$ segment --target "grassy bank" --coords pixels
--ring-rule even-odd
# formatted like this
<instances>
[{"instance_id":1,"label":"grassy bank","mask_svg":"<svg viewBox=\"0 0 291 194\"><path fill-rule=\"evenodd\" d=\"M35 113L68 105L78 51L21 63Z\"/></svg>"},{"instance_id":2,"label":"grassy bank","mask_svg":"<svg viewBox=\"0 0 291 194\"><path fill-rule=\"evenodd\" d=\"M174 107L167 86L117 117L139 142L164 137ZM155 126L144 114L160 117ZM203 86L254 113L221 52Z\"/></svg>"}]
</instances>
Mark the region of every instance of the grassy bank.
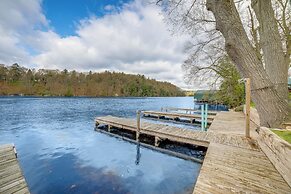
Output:
<instances>
[{"instance_id":1,"label":"grassy bank","mask_svg":"<svg viewBox=\"0 0 291 194\"><path fill-rule=\"evenodd\" d=\"M291 131L287 130L282 131L280 130L272 130L272 132L273 132L286 141L290 143L291 143Z\"/></svg>"}]
</instances>

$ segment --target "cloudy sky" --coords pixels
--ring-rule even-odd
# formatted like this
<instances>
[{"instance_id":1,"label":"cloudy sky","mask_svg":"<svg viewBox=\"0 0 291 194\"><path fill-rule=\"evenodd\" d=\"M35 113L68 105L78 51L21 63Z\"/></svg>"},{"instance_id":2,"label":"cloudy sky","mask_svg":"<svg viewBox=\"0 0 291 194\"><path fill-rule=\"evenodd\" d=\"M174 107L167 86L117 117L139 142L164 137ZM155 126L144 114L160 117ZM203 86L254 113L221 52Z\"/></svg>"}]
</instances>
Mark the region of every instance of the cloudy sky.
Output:
<instances>
[{"instance_id":1,"label":"cloudy sky","mask_svg":"<svg viewBox=\"0 0 291 194\"><path fill-rule=\"evenodd\" d=\"M158 80L169 81L183 88L191 88L184 83L181 65L186 58L185 51L185 44L189 38L185 35L172 35L170 27L165 24L160 8L153 4L147 3L150 1L134 0L131 1L119 0L9 0L0 0L0 63L10 65L16 62L23 66L30 68L65 69L83 71L102 71L106 70L115 71L121 71L129 73L139 73Z\"/></svg>"}]
</instances>

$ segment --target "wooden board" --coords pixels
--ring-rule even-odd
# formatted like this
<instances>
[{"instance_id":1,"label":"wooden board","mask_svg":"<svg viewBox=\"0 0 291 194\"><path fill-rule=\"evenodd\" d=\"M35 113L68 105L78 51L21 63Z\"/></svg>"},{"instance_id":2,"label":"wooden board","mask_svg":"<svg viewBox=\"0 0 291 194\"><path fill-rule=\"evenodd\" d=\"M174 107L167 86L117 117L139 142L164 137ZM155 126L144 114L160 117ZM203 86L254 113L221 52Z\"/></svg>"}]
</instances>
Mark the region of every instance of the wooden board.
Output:
<instances>
[{"instance_id":1,"label":"wooden board","mask_svg":"<svg viewBox=\"0 0 291 194\"><path fill-rule=\"evenodd\" d=\"M231 135L240 135L244 136L245 134L245 128L246 124L245 120L245 116L243 112L236 112L230 111L228 112L219 112L216 116L209 128L208 130L209 132L220 133ZM257 127L252 121L250 124L250 134L252 138L257 137L257 132L255 131Z\"/></svg>"},{"instance_id":2,"label":"wooden board","mask_svg":"<svg viewBox=\"0 0 291 194\"><path fill-rule=\"evenodd\" d=\"M267 128L263 127L261 127L259 131L259 133L258 142L261 148L268 157L275 167L278 170L285 180L289 185L291 188L291 144L283 140L274 133Z\"/></svg>"},{"instance_id":3,"label":"wooden board","mask_svg":"<svg viewBox=\"0 0 291 194\"><path fill-rule=\"evenodd\" d=\"M0 146L0 193L2 194L19 193L24 194L29 192L27 185L21 170L16 157L15 149L13 145L4 145Z\"/></svg>"},{"instance_id":4,"label":"wooden board","mask_svg":"<svg viewBox=\"0 0 291 194\"><path fill-rule=\"evenodd\" d=\"M213 143L210 144L194 189L194 194L213 193L219 193L223 194L228 193L246 193L283 194L291 194L291 189L266 156L262 151L253 150Z\"/></svg>"}]
</instances>

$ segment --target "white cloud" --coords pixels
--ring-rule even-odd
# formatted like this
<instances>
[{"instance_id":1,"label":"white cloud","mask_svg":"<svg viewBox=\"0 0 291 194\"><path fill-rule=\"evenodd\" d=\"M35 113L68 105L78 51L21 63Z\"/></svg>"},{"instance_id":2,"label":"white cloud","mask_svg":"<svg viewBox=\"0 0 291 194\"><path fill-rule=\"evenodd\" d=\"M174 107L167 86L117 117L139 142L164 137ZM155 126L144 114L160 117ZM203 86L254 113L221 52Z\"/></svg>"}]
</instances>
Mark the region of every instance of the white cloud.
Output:
<instances>
[{"instance_id":1,"label":"white cloud","mask_svg":"<svg viewBox=\"0 0 291 194\"><path fill-rule=\"evenodd\" d=\"M41 9L41 2L37 0L21 0L20 3L9 0L2 0L0 8L0 62L10 64L12 61L21 63L21 65L31 66L33 65L39 68L47 68L51 69L56 68L62 69L64 68L85 71L91 70L95 71L108 70L122 71L130 73L139 73L159 80L168 81L176 84L181 87L187 87L183 81L183 73L181 69L181 64L186 58L184 47L189 37L181 36L172 36L165 23L164 23L160 8L151 4L147 4L138 0L128 4L118 11L114 11L100 18L92 17L81 21L76 31L76 35L72 36L62 37L51 30L42 30L41 26L48 27L49 23L45 17ZM107 5L104 9L116 10L111 5Z\"/></svg>"},{"instance_id":2,"label":"white cloud","mask_svg":"<svg viewBox=\"0 0 291 194\"><path fill-rule=\"evenodd\" d=\"M105 11L114 11L115 9L115 7L111 5L106 5L104 8Z\"/></svg>"},{"instance_id":3,"label":"white cloud","mask_svg":"<svg viewBox=\"0 0 291 194\"><path fill-rule=\"evenodd\" d=\"M21 0L17 1L5 0L1 0L0 5L0 62L3 63L9 64L17 62L23 64L28 64L30 61L30 55L28 49L28 45L25 43L27 35L34 34L36 29L48 26L48 22L42 12L40 1L36 0Z\"/></svg>"},{"instance_id":4,"label":"white cloud","mask_svg":"<svg viewBox=\"0 0 291 194\"><path fill-rule=\"evenodd\" d=\"M0 24L6 31L14 33L18 33L29 31L38 26L38 24L47 25L47 21L45 17L42 12L42 9L40 4L40 0L20 0L16 1L6 0L1 0L0 13ZM20 30L16 32L15 30Z\"/></svg>"}]
</instances>

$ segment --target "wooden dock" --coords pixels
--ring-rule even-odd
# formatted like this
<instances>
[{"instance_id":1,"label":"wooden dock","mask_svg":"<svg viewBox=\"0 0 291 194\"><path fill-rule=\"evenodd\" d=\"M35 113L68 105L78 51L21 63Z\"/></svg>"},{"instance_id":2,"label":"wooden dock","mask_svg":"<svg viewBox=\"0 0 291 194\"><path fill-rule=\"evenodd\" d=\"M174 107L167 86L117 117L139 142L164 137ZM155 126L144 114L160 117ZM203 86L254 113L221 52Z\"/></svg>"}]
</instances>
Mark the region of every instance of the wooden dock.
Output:
<instances>
[{"instance_id":1,"label":"wooden dock","mask_svg":"<svg viewBox=\"0 0 291 194\"><path fill-rule=\"evenodd\" d=\"M241 147L241 148L229 145L225 145L214 143L210 143L194 189L194 194L213 193L253 193L276 194L278 193L283 194L291 193L291 188L272 164L267 156L261 149L255 150L250 149L247 147ZM243 113L239 112L219 112L210 127L208 131L218 134L227 134L232 137L244 136L245 132L245 118ZM257 133L255 132L256 126L255 124L251 124L251 138L257 143Z\"/></svg>"},{"instance_id":2,"label":"wooden dock","mask_svg":"<svg viewBox=\"0 0 291 194\"><path fill-rule=\"evenodd\" d=\"M197 131L170 126L146 122L142 121L138 130L136 119L128 119L109 116L96 118L96 125L103 124L113 127L129 130L138 133L142 133L153 136L158 139L168 139L174 141L202 146L208 147L208 149L194 189L193 193L197 194L204 193L281 193L291 193L291 189L289 186L272 164L268 158L261 150L255 138L250 139L244 137L244 118L243 113L227 112L222 112L217 114L208 132ZM255 134L255 127L252 126L251 134ZM232 127L232 123L237 123Z\"/></svg>"},{"instance_id":3,"label":"wooden dock","mask_svg":"<svg viewBox=\"0 0 291 194\"><path fill-rule=\"evenodd\" d=\"M229 146L219 144L211 143L208 148L208 150L198 177L193 194L214 193L253 193L276 194L291 194L291 189L266 156L262 151L257 151L248 149Z\"/></svg>"},{"instance_id":4,"label":"wooden dock","mask_svg":"<svg viewBox=\"0 0 291 194\"><path fill-rule=\"evenodd\" d=\"M1 146L0 147L0 193L3 194L9 194L13 193L18 194L28 194L30 193L28 188L24 177L17 160L17 156L15 147L12 145L3 145Z\"/></svg>"},{"instance_id":5,"label":"wooden dock","mask_svg":"<svg viewBox=\"0 0 291 194\"><path fill-rule=\"evenodd\" d=\"M162 109L161 107L161 112L169 112L176 111L181 112L181 111L186 113L187 114L201 114L201 110L195 109L183 108L167 107L163 107ZM220 111L208 111L208 114L211 115L215 115Z\"/></svg>"},{"instance_id":6,"label":"wooden dock","mask_svg":"<svg viewBox=\"0 0 291 194\"><path fill-rule=\"evenodd\" d=\"M188 123L193 123L196 121L201 122L201 115L199 114L189 114L185 113L171 112L153 111L142 111L144 117L153 117L159 119L163 118L166 119L174 120L175 121L179 121L183 119L186 119L190 122ZM207 118L207 122L210 123L214 120L215 116L216 115L208 115Z\"/></svg>"},{"instance_id":7,"label":"wooden dock","mask_svg":"<svg viewBox=\"0 0 291 194\"><path fill-rule=\"evenodd\" d=\"M208 147L210 142L218 143L226 145L230 145L236 147L240 147L257 150L259 149L257 144L246 138L242 136L237 136L233 137L226 134L216 134L212 132L206 132L195 130L190 130L177 127L151 123L149 122L141 122L140 131L139 133L148 135L153 136L158 139L168 139L172 141L184 143L201 146ZM137 132L137 123L135 119L131 119L115 117L111 116L106 116L104 117L97 117L95 121L96 121L96 125L104 124L109 126L128 130L130 131Z\"/></svg>"}]
</instances>

